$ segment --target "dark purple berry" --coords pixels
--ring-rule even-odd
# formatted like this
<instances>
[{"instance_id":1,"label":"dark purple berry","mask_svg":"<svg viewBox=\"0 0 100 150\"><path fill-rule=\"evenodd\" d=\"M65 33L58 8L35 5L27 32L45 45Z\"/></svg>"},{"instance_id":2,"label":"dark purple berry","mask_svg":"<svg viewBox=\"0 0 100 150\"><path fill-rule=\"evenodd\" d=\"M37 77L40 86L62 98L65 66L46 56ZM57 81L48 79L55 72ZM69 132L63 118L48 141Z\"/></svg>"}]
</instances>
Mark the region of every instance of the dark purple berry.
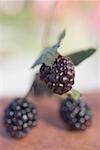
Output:
<instances>
[{"instance_id":1,"label":"dark purple berry","mask_svg":"<svg viewBox=\"0 0 100 150\"><path fill-rule=\"evenodd\" d=\"M10 134L12 136L16 138L21 138L28 134L29 130L30 132L32 128L36 126L37 122L37 110L35 106L34 106L25 99L19 98L15 99L14 100L14 101L7 107L5 111L4 122L6 126L7 130Z\"/></svg>"},{"instance_id":2,"label":"dark purple berry","mask_svg":"<svg viewBox=\"0 0 100 150\"><path fill-rule=\"evenodd\" d=\"M51 67L46 65L46 64L43 63L40 69L40 79L46 83L47 85L54 93L62 95L63 94L69 91L70 89L71 91L72 86L74 83L75 74L74 65L70 58L64 58L63 56L59 55L55 60L52 66Z\"/></svg>"},{"instance_id":3,"label":"dark purple berry","mask_svg":"<svg viewBox=\"0 0 100 150\"><path fill-rule=\"evenodd\" d=\"M63 121L72 129L80 130L84 130L89 126L90 126L92 118L91 110L87 103L83 100L80 100L82 99L76 101L69 97L67 99L62 101L60 105L60 115Z\"/></svg>"}]
</instances>

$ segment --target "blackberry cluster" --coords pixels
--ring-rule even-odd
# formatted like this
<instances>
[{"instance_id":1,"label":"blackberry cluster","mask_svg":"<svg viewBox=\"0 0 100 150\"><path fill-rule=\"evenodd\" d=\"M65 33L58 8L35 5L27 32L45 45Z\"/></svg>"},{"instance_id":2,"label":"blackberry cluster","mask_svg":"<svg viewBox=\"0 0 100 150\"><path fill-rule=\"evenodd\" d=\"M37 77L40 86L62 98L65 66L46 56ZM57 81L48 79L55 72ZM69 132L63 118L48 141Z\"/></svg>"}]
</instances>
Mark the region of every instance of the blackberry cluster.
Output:
<instances>
[{"instance_id":1,"label":"blackberry cluster","mask_svg":"<svg viewBox=\"0 0 100 150\"><path fill-rule=\"evenodd\" d=\"M7 130L10 134L12 136L16 138L20 138L25 136L25 135L31 131L31 129L37 125L37 111L36 107L35 107L25 99L19 98L18 99L14 99L14 101L9 105L5 111L5 113L4 122L7 128Z\"/></svg>"},{"instance_id":2,"label":"blackberry cluster","mask_svg":"<svg viewBox=\"0 0 100 150\"><path fill-rule=\"evenodd\" d=\"M52 66L53 67L47 66L44 62L42 65L40 69L40 79L45 82L50 89L55 93L61 95L71 90L72 86L74 83L75 72L74 69L74 65L70 58L67 58L67 59L60 55L55 59L55 60Z\"/></svg>"},{"instance_id":3,"label":"blackberry cluster","mask_svg":"<svg viewBox=\"0 0 100 150\"><path fill-rule=\"evenodd\" d=\"M71 129L81 130L85 130L89 125L90 127L92 117L91 112L91 111L88 105L85 101L80 99L81 100L76 101L71 98L67 98L66 100L62 101L61 105L60 106L60 113L62 120L66 123L68 124Z\"/></svg>"}]
</instances>

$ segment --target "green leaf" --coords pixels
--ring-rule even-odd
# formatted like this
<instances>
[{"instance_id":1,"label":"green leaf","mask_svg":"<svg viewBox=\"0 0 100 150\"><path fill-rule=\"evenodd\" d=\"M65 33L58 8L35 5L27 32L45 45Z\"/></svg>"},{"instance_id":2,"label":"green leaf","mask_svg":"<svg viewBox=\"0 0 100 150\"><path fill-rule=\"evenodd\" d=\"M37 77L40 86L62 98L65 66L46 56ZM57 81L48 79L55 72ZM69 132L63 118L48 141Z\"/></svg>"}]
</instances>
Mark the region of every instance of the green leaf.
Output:
<instances>
[{"instance_id":1,"label":"green leaf","mask_svg":"<svg viewBox=\"0 0 100 150\"><path fill-rule=\"evenodd\" d=\"M43 64L41 63L46 63L47 65L51 65L54 61L57 56L59 55L57 51L57 50L60 46L62 40L65 36L65 30L63 30L58 38L57 43L51 47L47 48L45 48L40 56L35 62L32 67L33 68L34 68L38 65Z\"/></svg>"},{"instance_id":2,"label":"green leaf","mask_svg":"<svg viewBox=\"0 0 100 150\"><path fill-rule=\"evenodd\" d=\"M72 54L67 55L66 57L70 57L74 64L75 65L77 66L78 65L87 58L91 56L96 50L95 48L92 48L85 50L77 52L76 52Z\"/></svg>"}]
</instances>

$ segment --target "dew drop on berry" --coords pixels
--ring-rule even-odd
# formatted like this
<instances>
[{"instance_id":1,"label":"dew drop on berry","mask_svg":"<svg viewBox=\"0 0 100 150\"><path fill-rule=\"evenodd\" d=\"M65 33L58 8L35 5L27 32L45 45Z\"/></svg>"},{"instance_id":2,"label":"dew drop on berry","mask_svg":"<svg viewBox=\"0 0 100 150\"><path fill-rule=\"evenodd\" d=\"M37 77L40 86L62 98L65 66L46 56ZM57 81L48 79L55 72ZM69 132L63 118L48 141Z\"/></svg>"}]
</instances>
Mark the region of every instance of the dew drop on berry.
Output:
<instances>
[{"instance_id":1,"label":"dew drop on berry","mask_svg":"<svg viewBox=\"0 0 100 150\"><path fill-rule=\"evenodd\" d=\"M24 102L23 105L24 108L28 107L28 103L26 102Z\"/></svg>"},{"instance_id":2,"label":"dew drop on berry","mask_svg":"<svg viewBox=\"0 0 100 150\"><path fill-rule=\"evenodd\" d=\"M28 113L28 118L31 119L33 118L33 114L32 113Z\"/></svg>"},{"instance_id":3,"label":"dew drop on berry","mask_svg":"<svg viewBox=\"0 0 100 150\"><path fill-rule=\"evenodd\" d=\"M21 125L23 124L23 121L22 120L18 120L18 124Z\"/></svg>"},{"instance_id":4,"label":"dew drop on berry","mask_svg":"<svg viewBox=\"0 0 100 150\"><path fill-rule=\"evenodd\" d=\"M22 117L23 121L27 121L28 119L27 115L23 115Z\"/></svg>"},{"instance_id":5,"label":"dew drop on berry","mask_svg":"<svg viewBox=\"0 0 100 150\"><path fill-rule=\"evenodd\" d=\"M33 108L32 111L33 114L37 114L37 109Z\"/></svg>"},{"instance_id":6,"label":"dew drop on berry","mask_svg":"<svg viewBox=\"0 0 100 150\"><path fill-rule=\"evenodd\" d=\"M16 110L20 110L22 108L19 106L20 105L16 106Z\"/></svg>"},{"instance_id":7,"label":"dew drop on berry","mask_svg":"<svg viewBox=\"0 0 100 150\"><path fill-rule=\"evenodd\" d=\"M23 125L23 128L27 128L28 126L27 122L26 124L25 122Z\"/></svg>"},{"instance_id":8,"label":"dew drop on berry","mask_svg":"<svg viewBox=\"0 0 100 150\"><path fill-rule=\"evenodd\" d=\"M76 128L80 128L80 124L78 123L76 123L75 126Z\"/></svg>"},{"instance_id":9,"label":"dew drop on berry","mask_svg":"<svg viewBox=\"0 0 100 150\"><path fill-rule=\"evenodd\" d=\"M10 111L9 114L11 116L15 115L14 114L14 112Z\"/></svg>"},{"instance_id":10,"label":"dew drop on berry","mask_svg":"<svg viewBox=\"0 0 100 150\"><path fill-rule=\"evenodd\" d=\"M85 115L85 120L89 120L90 118L90 116L89 115Z\"/></svg>"},{"instance_id":11,"label":"dew drop on berry","mask_svg":"<svg viewBox=\"0 0 100 150\"><path fill-rule=\"evenodd\" d=\"M85 119L84 118L80 118L80 122L83 123L85 122Z\"/></svg>"},{"instance_id":12,"label":"dew drop on berry","mask_svg":"<svg viewBox=\"0 0 100 150\"><path fill-rule=\"evenodd\" d=\"M7 122L9 124L11 124L12 121L10 120L12 119L8 119Z\"/></svg>"}]
</instances>

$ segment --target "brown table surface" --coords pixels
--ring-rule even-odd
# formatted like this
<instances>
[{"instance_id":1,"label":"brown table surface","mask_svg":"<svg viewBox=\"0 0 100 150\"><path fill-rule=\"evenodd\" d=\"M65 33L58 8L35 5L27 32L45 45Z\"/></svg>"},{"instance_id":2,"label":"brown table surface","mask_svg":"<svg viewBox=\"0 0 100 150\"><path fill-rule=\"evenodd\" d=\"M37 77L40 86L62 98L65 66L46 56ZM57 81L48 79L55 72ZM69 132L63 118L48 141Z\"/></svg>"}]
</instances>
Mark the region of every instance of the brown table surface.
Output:
<instances>
[{"instance_id":1,"label":"brown table surface","mask_svg":"<svg viewBox=\"0 0 100 150\"><path fill-rule=\"evenodd\" d=\"M100 100L100 93L96 91L96 93L89 94L85 94L85 96L92 109L93 113L93 121L92 126L85 131L78 132L76 131L69 131L65 125L60 119L58 111L59 101L57 97L47 98L48 97L33 98L33 103L38 107L39 113L39 117L38 126L32 130L31 134L20 140L11 138L7 133L4 126L2 122L4 110L7 105L11 100L10 98L2 98L0 101L0 150L100 150Z\"/></svg>"}]
</instances>

